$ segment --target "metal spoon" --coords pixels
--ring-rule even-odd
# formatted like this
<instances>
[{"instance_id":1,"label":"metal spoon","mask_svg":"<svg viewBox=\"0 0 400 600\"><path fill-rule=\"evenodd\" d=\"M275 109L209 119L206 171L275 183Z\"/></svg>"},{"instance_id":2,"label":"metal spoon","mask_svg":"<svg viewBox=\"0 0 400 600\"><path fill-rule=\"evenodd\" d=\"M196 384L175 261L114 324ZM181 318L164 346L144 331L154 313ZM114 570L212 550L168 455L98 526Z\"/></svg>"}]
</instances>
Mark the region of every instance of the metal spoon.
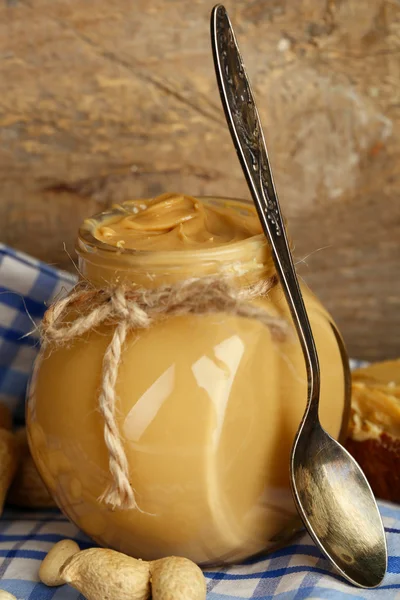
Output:
<instances>
[{"instance_id":1,"label":"metal spoon","mask_svg":"<svg viewBox=\"0 0 400 600\"><path fill-rule=\"evenodd\" d=\"M266 236L270 243L277 272L291 312L306 362L308 385L307 407L293 445L290 464L291 485L296 506L307 530L319 548L344 577L355 585L366 588L377 587L381 582L387 569L387 551L384 529L372 491L360 467L345 449L321 427L318 414L320 394L320 372L317 352L310 324L296 275L270 167L260 120L248 79L227 12L221 4L213 9L211 20L211 34L215 67L222 103L235 147Z\"/></svg>"}]
</instances>

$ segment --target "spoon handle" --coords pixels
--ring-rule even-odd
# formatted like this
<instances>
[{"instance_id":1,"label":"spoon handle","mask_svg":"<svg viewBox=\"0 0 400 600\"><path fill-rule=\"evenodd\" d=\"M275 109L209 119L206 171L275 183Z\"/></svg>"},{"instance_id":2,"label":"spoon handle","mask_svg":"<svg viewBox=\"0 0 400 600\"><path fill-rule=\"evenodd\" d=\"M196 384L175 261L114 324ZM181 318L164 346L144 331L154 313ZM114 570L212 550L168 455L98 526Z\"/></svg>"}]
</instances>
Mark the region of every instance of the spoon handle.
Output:
<instances>
[{"instance_id":1,"label":"spoon handle","mask_svg":"<svg viewBox=\"0 0 400 600\"><path fill-rule=\"evenodd\" d=\"M318 418L318 411L320 384L320 373L318 357L310 324L299 285L290 249L270 166L260 119L253 95L243 62L226 9L221 5L217 5L213 10L211 18L211 37L215 69L222 102L232 138L265 234L271 246L275 266L299 337L305 360L309 387L306 414L313 410L315 420Z\"/></svg>"}]
</instances>

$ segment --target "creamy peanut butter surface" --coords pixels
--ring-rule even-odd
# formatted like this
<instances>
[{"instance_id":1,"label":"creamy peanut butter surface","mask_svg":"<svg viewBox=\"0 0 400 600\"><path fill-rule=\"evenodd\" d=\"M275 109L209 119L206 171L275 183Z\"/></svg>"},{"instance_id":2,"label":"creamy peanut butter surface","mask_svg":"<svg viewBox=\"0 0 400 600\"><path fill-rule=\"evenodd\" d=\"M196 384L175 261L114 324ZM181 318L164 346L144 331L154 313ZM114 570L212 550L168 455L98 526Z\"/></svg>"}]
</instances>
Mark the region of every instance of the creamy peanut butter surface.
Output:
<instances>
[{"instance_id":1,"label":"creamy peanut butter surface","mask_svg":"<svg viewBox=\"0 0 400 600\"><path fill-rule=\"evenodd\" d=\"M250 207L244 212L239 212L227 203L222 207L203 202L191 196L167 193L153 199L132 201L118 206L127 213L109 219L96 228L94 234L95 238L107 244L122 248L138 250L182 250L200 247L215 247L246 239L262 233L260 222L254 208Z\"/></svg>"},{"instance_id":2,"label":"creamy peanut butter surface","mask_svg":"<svg viewBox=\"0 0 400 600\"><path fill-rule=\"evenodd\" d=\"M383 432L396 438L400 438L400 360L394 360L375 364L353 371L352 400L352 407L353 411L351 425L351 437L357 441L363 441L369 439L378 439Z\"/></svg>"}]
</instances>

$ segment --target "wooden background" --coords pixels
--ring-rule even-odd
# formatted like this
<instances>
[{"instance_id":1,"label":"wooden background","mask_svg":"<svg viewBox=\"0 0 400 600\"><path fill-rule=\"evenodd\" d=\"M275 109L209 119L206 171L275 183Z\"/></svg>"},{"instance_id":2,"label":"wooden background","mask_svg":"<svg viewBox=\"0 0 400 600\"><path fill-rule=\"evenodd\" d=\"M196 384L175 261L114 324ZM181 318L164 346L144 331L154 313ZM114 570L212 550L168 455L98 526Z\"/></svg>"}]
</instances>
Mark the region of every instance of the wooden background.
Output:
<instances>
[{"instance_id":1,"label":"wooden background","mask_svg":"<svg viewBox=\"0 0 400 600\"><path fill-rule=\"evenodd\" d=\"M79 221L114 201L154 195L164 191L249 197L224 120L217 91L209 43L209 16L214 0L3 0L0 9L0 240L56 265L71 268L62 243L72 252ZM369 358L400 356L400 174L399 170L400 68L400 2L396 0L226 0L260 106L278 188L299 261L310 254L300 272L334 315L354 356Z\"/></svg>"}]
</instances>

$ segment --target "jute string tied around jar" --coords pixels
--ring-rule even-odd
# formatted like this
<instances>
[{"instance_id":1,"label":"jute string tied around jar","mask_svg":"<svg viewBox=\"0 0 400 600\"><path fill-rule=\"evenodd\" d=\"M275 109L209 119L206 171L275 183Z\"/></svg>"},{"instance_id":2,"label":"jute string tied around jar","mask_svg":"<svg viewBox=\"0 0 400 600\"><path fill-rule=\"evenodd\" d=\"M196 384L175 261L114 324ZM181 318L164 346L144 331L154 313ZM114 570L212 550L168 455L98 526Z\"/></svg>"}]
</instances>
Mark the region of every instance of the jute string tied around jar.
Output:
<instances>
[{"instance_id":1,"label":"jute string tied around jar","mask_svg":"<svg viewBox=\"0 0 400 600\"><path fill-rule=\"evenodd\" d=\"M286 338L289 327L287 321L279 317L270 315L266 310L250 303L252 299L266 295L276 284L275 276L243 288L234 287L222 278L207 277L186 280L172 285L166 285L153 289L120 286L108 289L99 289L80 282L66 297L55 302L46 312L41 327L43 345L42 354L46 348L65 345L89 331L103 324L109 324L115 326L112 338L105 352L102 367L102 376L99 400L99 409L104 421L104 439L108 450L109 466L112 482L99 499L114 509L139 509L130 480L128 463L123 442L116 422L116 385L123 346L129 331L148 328L157 320L170 316L178 316L191 314L224 313L257 320L269 329L275 341Z\"/></svg>"}]
</instances>

